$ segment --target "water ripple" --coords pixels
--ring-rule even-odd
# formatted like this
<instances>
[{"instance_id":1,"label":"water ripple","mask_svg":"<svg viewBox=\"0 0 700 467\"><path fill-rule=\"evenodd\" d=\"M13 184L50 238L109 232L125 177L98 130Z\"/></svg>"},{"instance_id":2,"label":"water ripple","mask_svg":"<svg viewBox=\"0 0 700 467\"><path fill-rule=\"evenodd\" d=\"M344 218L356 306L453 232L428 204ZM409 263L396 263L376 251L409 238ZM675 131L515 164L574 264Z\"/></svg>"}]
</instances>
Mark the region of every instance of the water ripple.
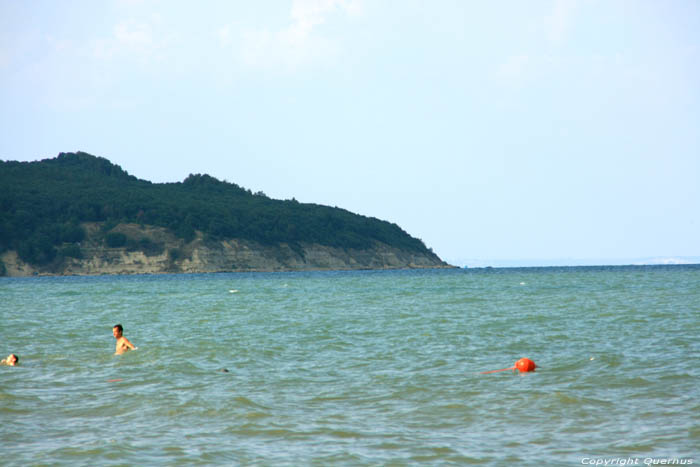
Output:
<instances>
[{"instance_id":1,"label":"water ripple","mask_svg":"<svg viewBox=\"0 0 700 467\"><path fill-rule=\"evenodd\" d=\"M700 269L695 267L663 268L556 268L512 270L303 273L0 279L0 340L6 353L20 354L20 367L0 367L0 440L6 465L402 465L575 465L584 457L608 456L697 457L700 420L698 380L700 376ZM119 321L139 350L115 357L111 327ZM536 373L520 374L509 371L485 375L479 372L510 367L522 355L534 359L540 368Z\"/></svg>"}]
</instances>

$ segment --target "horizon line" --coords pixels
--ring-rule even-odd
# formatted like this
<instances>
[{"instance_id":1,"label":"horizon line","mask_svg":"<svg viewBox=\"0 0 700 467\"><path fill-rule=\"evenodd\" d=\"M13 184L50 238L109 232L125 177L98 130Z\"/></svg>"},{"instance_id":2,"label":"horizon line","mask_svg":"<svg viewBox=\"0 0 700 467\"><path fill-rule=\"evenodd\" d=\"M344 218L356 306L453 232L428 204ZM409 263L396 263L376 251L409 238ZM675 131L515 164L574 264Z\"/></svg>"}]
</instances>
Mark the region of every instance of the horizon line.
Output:
<instances>
[{"instance_id":1,"label":"horizon line","mask_svg":"<svg viewBox=\"0 0 700 467\"><path fill-rule=\"evenodd\" d=\"M617 258L576 259L569 258L555 259L490 259L468 258L444 259L447 263L461 268L508 267L557 267L598 266L632 266L675 265L691 265L700 264L700 256L657 256L653 257Z\"/></svg>"}]
</instances>

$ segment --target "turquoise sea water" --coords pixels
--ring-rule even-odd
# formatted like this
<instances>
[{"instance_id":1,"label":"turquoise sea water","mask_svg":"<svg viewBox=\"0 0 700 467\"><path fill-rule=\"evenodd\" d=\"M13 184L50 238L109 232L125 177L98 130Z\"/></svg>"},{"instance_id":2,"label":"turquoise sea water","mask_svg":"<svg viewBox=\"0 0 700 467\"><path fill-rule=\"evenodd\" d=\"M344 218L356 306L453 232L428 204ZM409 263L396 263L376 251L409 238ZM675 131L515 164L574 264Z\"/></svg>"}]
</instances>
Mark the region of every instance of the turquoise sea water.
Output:
<instances>
[{"instance_id":1,"label":"turquoise sea water","mask_svg":"<svg viewBox=\"0 0 700 467\"><path fill-rule=\"evenodd\" d=\"M595 461L700 463L700 266L651 267L611 267L185 275L0 279L0 353L20 355L20 367L0 367L0 464L11 466L44 465L531 465L594 465ZM119 322L138 350L116 357L111 327ZM540 368L534 373L502 372L484 375L478 372L511 367L521 356L534 360Z\"/></svg>"}]
</instances>

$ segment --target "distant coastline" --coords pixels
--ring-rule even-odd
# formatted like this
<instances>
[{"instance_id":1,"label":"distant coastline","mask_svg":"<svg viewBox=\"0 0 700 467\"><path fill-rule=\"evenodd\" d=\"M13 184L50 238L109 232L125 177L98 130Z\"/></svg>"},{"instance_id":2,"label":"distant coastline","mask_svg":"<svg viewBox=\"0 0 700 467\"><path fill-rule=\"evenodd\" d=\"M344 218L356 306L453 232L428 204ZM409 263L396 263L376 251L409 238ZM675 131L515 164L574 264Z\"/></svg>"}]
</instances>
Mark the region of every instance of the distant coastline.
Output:
<instances>
[{"instance_id":1,"label":"distant coastline","mask_svg":"<svg viewBox=\"0 0 700 467\"><path fill-rule=\"evenodd\" d=\"M574 259L569 258L561 259L521 259L517 260L503 259L491 259L457 258L447 259L447 262L461 268L479 268L490 267L499 268L542 267L613 266L670 265L689 265L700 264L700 256L660 256L656 257L622 258Z\"/></svg>"},{"instance_id":2,"label":"distant coastline","mask_svg":"<svg viewBox=\"0 0 700 467\"><path fill-rule=\"evenodd\" d=\"M184 181L175 183L155 183L138 179L104 158L80 152L59 154L56 158L33 162L0 161L0 203L3 213L0 223L0 276L192 273L214 272L430 268L451 268L419 239L410 235L394 223L353 213L341 208L288 200L277 200L205 174L190 174Z\"/></svg>"}]
</instances>

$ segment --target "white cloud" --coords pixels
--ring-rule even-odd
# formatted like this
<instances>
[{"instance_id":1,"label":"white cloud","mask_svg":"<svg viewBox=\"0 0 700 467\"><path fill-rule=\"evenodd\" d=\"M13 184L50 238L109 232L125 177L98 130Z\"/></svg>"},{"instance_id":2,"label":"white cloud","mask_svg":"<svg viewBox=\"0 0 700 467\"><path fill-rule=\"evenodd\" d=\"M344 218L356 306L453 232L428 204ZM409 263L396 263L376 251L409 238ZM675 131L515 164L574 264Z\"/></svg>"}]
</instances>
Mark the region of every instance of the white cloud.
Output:
<instances>
[{"instance_id":1,"label":"white cloud","mask_svg":"<svg viewBox=\"0 0 700 467\"><path fill-rule=\"evenodd\" d=\"M115 59L126 59L127 63L132 60L142 63L147 63L158 58L158 54L166 50L168 45L166 38L160 37L156 30L160 20L156 15L145 20L128 19L115 24L110 35L104 38L95 39L91 41L93 56L100 60L107 61Z\"/></svg>"},{"instance_id":2,"label":"white cloud","mask_svg":"<svg viewBox=\"0 0 700 467\"><path fill-rule=\"evenodd\" d=\"M553 67L556 68L556 63L566 59L568 66L581 66L581 63L572 62L571 59L554 54L545 53L539 50L531 50L509 56L497 66L496 73L498 77L507 81L520 81L535 76L553 72ZM548 41L555 46L564 40L571 29L578 5L577 0L555 0L551 11L537 22L542 26L536 30L542 31Z\"/></svg>"},{"instance_id":3,"label":"white cloud","mask_svg":"<svg viewBox=\"0 0 700 467\"><path fill-rule=\"evenodd\" d=\"M128 47L139 48L149 48L153 46L153 33L150 24L134 21L136 20L129 20L117 24L114 29L114 36L118 44Z\"/></svg>"},{"instance_id":4,"label":"white cloud","mask_svg":"<svg viewBox=\"0 0 700 467\"><path fill-rule=\"evenodd\" d=\"M290 12L289 23L286 27L276 30L263 28L246 30L241 35L241 54L245 63L252 66L281 66L291 69L335 56L338 50L337 44L331 39L318 32L319 26L326 24L335 13L342 13L348 16L354 16L360 13L361 6L358 0L294 0ZM229 45L233 44L230 28L224 27L219 32L219 38L222 44Z\"/></svg>"},{"instance_id":5,"label":"white cloud","mask_svg":"<svg viewBox=\"0 0 700 467\"><path fill-rule=\"evenodd\" d=\"M557 0L554 5L554 8L550 15L547 16L544 21L548 39L553 42L558 42L562 40L569 31L577 5L576 0Z\"/></svg>"},{"instance_id":6,"label":"white cloud","mask_svg":"<svg viewBox=\"0 0 700 467\"><path fill-rule=\"evenodd\" d=\"M313 29L317 26L325 23L327 16L335 10L340 10L351 15L356 15L361 9L359 2L351 0L295 0L292 5L291 12L292 25L285 31L295 39L302 40L310 35Z\"/></svg>"},{"instance_id":7,"label":"white cloud","mask_svg":"<svg viewBox=\"0 0 700 467\"><path fill-rule=\"evenodd\" d=\"M219 39L219 42L223 45L228 46L232 44L232 36L231 27L227 25L221 28L217 31L217 35Z\"/></svg>"}]
</instances>

